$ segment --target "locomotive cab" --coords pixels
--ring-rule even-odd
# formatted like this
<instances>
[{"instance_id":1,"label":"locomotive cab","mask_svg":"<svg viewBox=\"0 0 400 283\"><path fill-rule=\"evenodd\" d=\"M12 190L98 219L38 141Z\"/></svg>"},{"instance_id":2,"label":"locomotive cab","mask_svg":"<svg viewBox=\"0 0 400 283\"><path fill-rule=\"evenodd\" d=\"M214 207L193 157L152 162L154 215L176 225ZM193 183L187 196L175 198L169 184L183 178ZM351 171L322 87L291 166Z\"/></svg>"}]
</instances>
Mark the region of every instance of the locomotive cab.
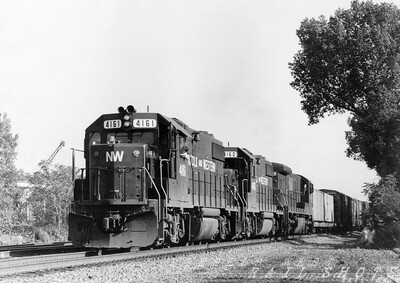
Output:
<instances>
[{"instance_id":1,"label":"locomotive cab","mask_svg":"<svg viewBox=\"0 0 400 283\"><path fill-rule=\"evenodd\" d=\"M108 204L112 205L125 204L147 204L148 189L153 187L151 180L154 180L156 172L155 165L159 156L159 145L155 143L160 131L157 129L145 128L135 129L125 126L122 129L122 122L114 116L101 118L103 123L96 122L90 127L87 130L85 141L85 156L86 160L85 179L76 180L75 189L75 200L80 200L80 205L103 205ZM151 127L156 124L155 119L146 119L151 121ZM98 129L101 123L105 129ZM120 119L127 119L126 115ZM167 136L163 138L167 141Z\"/></svg>"}]
</instances>

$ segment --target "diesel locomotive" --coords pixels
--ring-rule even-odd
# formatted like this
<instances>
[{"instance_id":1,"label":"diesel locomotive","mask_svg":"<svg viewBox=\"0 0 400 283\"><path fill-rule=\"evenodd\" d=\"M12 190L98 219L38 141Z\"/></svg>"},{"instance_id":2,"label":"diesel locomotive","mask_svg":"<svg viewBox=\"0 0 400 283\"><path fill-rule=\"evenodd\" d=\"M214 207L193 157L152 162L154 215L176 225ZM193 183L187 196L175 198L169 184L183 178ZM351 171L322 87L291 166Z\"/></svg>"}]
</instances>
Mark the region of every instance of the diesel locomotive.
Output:
<instances>
[{"instance_id":1,"label":"diesel locomotive","mask_svg":"<svg viewBox=\"0 0 400 283\"><path fill-rule=\"evenodd\" d=\"M75 246L110 248L122 248L154 246L221 240L248 238L260 236L279 235L311 232L313 225L313 184L305 177L294 173L284 164L271 162L261 155L255 155L245 148L235 147L226 147L209 132L193 130L180 120L157 113L138 113L133 106L118 107L118 113L106 114L101 116L86 129L84 143L85 168L81 170L74 186L74 196L69 217L69 238Z\"/></svg>"}]
</instances>

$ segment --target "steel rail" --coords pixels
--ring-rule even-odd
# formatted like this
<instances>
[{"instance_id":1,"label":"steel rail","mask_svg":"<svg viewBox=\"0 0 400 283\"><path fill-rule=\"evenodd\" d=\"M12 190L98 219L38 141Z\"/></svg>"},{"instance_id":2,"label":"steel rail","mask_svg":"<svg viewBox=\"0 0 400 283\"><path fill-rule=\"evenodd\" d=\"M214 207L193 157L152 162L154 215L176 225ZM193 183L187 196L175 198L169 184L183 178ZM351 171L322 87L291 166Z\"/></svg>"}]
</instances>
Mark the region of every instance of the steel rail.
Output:
<instances>
[{"instance_id":1,"label":"steel rail","mask_svg":"<svg viewBox=\"0 0 400 283\"><path fill-rule=\"evenodd\" d=\"M130 260L136 260L152 258L160 258L189 253L199 253L205 251L219 250L248 245L258 245L277 241L301 239L303 237L314 237L317 235L296 235L292 236L284 236L277 238L267 238L247 240L243 240L215 243L207 243L194 245L180 246L158 249L143 250L134 252L129 252L113 254L101 255L101 250L97 251L91 251L56 254L4 259L0 260L0 277L8 275L18 274L43 270L47 270L63 268L71 268L86 265L93 265L102 264L110 262Z\"/></svg>"}]
</instances>

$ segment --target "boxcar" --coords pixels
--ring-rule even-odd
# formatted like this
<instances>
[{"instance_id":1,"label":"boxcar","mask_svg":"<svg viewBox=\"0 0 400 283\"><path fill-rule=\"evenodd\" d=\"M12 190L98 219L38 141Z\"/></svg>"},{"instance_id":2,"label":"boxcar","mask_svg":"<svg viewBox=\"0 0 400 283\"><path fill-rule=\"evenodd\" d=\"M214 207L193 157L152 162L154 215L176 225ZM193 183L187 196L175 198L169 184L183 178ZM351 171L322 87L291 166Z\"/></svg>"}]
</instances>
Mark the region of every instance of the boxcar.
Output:
<instances>
[{"instance_id":1,"label":"boxcar","mask_svg":"<svg viewBox=\"0 0 400 283\"><path fill-rule=\"evenodd\" d=\"M321 191L326 193L332 195L334 199L334 220L336 224L337 231L343 232L351 230L354 226L353 222L355 218L354 214L355 214L353 206L354 206L352 198L342 193L335 190L325 189L321 189Z\"/></svg>"},{"instance_id":2,"label":"boxcar","mask_svg":"<svg viewBox=\"0 0 400 283\"><path fill-rule=\"evenodd\" d=\"M315 188L313 196L313 227L315 232L323 231L327 232L332 230L336 225L334 221L334 197L331 195L316 189Z\"/></svg>"}]
</instances>

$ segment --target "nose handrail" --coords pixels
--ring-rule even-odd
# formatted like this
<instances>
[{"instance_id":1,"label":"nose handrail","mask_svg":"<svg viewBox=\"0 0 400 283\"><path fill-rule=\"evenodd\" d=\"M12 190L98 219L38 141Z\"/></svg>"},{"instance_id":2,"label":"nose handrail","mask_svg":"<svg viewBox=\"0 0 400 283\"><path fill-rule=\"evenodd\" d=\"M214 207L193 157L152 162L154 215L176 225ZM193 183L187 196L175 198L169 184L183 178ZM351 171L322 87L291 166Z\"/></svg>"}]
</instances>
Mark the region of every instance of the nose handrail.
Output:
<instances>
[{"instance_id":1,"label":"nose handrail","mask_svg":"<svg viewBox=\"0 0 400 283\"><path fill-rule=\"evenodd\" d=\"M158 213L157 217L159 222L161 218L160 212L161 214L161 195L158 188L150 174L147 168L143 167L142 168L146 173L151 181L154 187L155 188L158 195ZM167 199L167 195L166 192L163 187L161 187L166 199Z\"/></svg>"},{"instance_id":2,"label":"nose handrail","mask_svg":"<svg viewBox=\"0 0 400 283\"><path fill-rule=\"evenodd\" d=\"M146 176L148 177L152 184L158 196L158 210L157 217L159 222L162 216L161 214L161 210L162 194L167 201L167 194L163 186L161 186L161 189L157 186L155 182L150 173L146 167L119 167L114 169L97 167L95 168L90 168L86 169L81 167L81 201L83 201L84 181L83 183L85 169L87 171L92 171L96 172L94 178L95 176L95 185L91 194L90 195L93 200L101 200L100 188L101 180L101 171L114 171L119 174L124 175L123 179L126 180L126 173L128 173L135 169L140 169L144 171ZM124 186L121 185L122 181L120 176L119 180L120 182L119 186L120 192L126 199L126 181Z\"/></svg>"}]
</instances>

